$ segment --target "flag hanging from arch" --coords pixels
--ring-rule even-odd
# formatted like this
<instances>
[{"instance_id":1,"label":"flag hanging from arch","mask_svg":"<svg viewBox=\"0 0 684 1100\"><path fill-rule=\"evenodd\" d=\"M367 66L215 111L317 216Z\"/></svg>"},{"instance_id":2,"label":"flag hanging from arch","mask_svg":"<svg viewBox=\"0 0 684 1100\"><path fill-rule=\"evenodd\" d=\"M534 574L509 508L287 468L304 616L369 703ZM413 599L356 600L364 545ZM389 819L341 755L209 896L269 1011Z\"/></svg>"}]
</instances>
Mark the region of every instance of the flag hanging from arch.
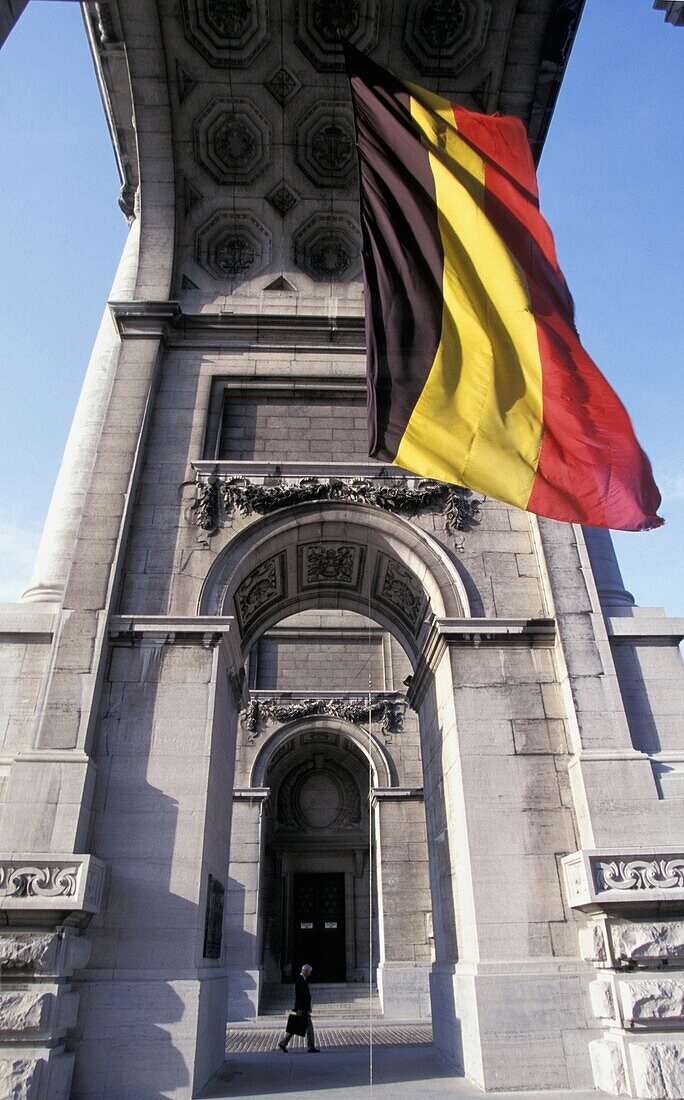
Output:
<instances>
[{"instance_id":1,"label":"flag hanging from arch","mask_svg":"<svg viewBox=\"0 0 684 1100\"><path fill-rule=\"evenodd\" d=\"M583 348L575 329L573 302L558 264L551 232L540 212L535 171L523 123L514 117L479 115L391 75L347 44L345 49L357 130L366 297L370 455L426 477L458 484L553 519L625 530L659 527L660 494L622 403Z\"/></svg>"}]
</instances>

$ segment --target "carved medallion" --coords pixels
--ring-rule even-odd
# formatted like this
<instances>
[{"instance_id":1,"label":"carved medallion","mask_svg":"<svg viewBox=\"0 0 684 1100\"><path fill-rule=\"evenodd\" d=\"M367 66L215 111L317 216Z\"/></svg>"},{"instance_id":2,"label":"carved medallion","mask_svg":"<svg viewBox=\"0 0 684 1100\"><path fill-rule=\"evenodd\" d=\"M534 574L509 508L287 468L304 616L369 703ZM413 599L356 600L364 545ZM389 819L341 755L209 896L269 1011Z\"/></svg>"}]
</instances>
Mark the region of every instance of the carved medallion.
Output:
<instances>
[{"instance_id":1,"label":"carved medallion","mask_svg":"<svg viewBox=\"0 0 684 1100\"><path fill-rule=\"evenodd\" d=\"M198 117L194 124L194 143L196 159L214 179L221 183L251 182L266 166L270 158L271 138L271 127L267 120L250 100L216 97Z\"/></svg>"},{"instance_id":2,"label":"carved medallion","mask_svg":"<svg viewBox=\"0 0 684 1100\"><path fill-rule=\"evenodd\" d=\"M283 780L278 791L278 826L303 832L342 831L359 827L361 820L361 800L357 782L347 770L322 756L312 763L293 769Z\"/></svg>"},{"instance_id":3,"label":"carved medallion","mask_svg":"<svg viewBox=\"0 0 684 1100\"><path fill-rule=\"evenodd\" d=\"M348 280L358 272L359 250L357 230L352 221L344 215L330 216L323 214L315 214L295 236L295 256L297 265L317 281L327 281Z\"/></svg>"},{"instance_id":4,"label":"carved medallion","mask_svg":"<svg viewBox=\"0 0 684 1100\"><path fill-rule=\"evenodd\" d=\"M246 211L234 211L226 210L217 213L199 229L196 235L195 254L198 263L216 278L234 281L255 275L270 260L270 235L263 225L252 215Z\"/></svg>"},{"instance_id":5,"label":"carved medallion","mask_svg":"<svg viewBox=\"0 0 684 1100\"><path fill-rule=\"evenodd\" d=\"M268 0L182 0L182 9L186 37L211 65L247 67L270 39Z\"/></svg>"},{"instance_id":6,"label":"carved medallion","mask_svg":"<svg viewBox=\"0 0 684 1100\"><path fill-rule=\"evenodd\" d=\"M297 125L296 156L300 166L317 186L346 186L352 183L356 174L356 165L353 121L350 111L344 106L329 101L319 103L303 116Z\"/></svg>"},{"instance_id":7,"label":"carved medallion","mask_svg":"<svg viewBox=\"0 0 684 1100\"><path fill-rule=\"evenodd\" d=\"M360 587L366 548L359 545L325 541L303 545L298 548L299 559L300 585L302 589L325 586L340 586L357 589Z\"/></svg>"},{"instance_id":8,"label":"carved medallion","mask_svg":"<svg viewBox=\"0 0 684 1100\"><path fill-rule=\"evenodd\" d=\"M327 71L344 67L341 44L347 38L359 49L366 53L370 53L377 43L378 17L378 0L327 0L297 0L295 40L300 48L319 71Z\"/></svg>"}]
</instances>

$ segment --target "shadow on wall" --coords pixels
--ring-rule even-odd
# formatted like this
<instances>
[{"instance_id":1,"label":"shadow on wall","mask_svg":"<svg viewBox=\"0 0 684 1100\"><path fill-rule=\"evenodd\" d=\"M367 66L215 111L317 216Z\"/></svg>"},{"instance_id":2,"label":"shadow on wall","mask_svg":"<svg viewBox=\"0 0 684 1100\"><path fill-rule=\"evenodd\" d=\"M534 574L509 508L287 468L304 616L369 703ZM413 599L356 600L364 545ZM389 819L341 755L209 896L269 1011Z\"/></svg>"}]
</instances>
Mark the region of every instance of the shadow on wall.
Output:
<instances>
[{"instance_id":1,"label":"shadow on wall","mask_svg":"<svg viewBox=\"0 0 684 1100\"><path fill-rule=\"evenodd\" d=\"M436 684L433 678L420 707L421 752L423 761L424 791L435 952L435 957L430 978L431 1005L435 1048L457 1074L464 1074L462 1030L455 997L454 968L458 960L457 916L454 903L456 862L452 849L456 834L447 803L444 780L444 731L440 726Z\"/></svg>"},{"instance_id":2,"label":"shadow on wall","mask_svg":"<svg viewBox=\"0 0 684 1100\"><path fill-rule=\"evenodd\" d=\"M198 1013L197 968L208 964L202 961L204 923L197 906L204 836L203 798L206 793L205 746L192 743L198 723L184 723L179 693L192 703L192 684L165 684L163 694L159 694L162 666L174 648L147 644L139 647L115 647L110 658L109 682L104 689L99 736L93 755L98 766L90 850L109 865L104 909L94 918L88 933L93 946L88 967L75 985L80 994L79 1021L70 1047L77 1053L72 1096L81 1098L96 1096L161 1098L189 1084L194 1072ZM195 748L200 748L195 769L187 766ZM222 1060L220 1055L207 1070L204 1080Z\"/></svg>"}]
</instances>

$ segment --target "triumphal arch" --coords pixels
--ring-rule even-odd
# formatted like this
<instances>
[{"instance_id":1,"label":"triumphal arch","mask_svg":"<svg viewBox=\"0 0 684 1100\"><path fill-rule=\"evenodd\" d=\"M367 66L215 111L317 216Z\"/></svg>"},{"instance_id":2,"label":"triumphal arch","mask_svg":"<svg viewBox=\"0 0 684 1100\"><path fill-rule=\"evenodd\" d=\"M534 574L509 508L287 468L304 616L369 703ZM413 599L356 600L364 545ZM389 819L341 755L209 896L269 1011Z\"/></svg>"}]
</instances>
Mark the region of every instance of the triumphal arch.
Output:
<instances>
[{"instance_id":1,"label":"triumphal arch","mask_svg":"<svg viewBox=\"0 0 684 1100\"><path fill-rule=\"evenodd\" d=\"M339 41L346 36L385 67L473 108L521 115L539 154L579 18L580 0L452 0L107 0L81 5L122 179L121 206L131 228L93 351L29 591L0 615L3 688L0 887L2 1093L39 1098L193 1097L223 1061L226 1022L249 1019L307 958L323 982L366 986L389 1020L432 1019L436 1048L451 1064L484 1089L599 1089L643 1098L684 1095L684 684L678 647L684 624L635 603L624 589L608 534L557 523L368 461L365 439L364 344L354 133ZM3 32L23 5L2 3Z\"/></svg>"}]
</instances>

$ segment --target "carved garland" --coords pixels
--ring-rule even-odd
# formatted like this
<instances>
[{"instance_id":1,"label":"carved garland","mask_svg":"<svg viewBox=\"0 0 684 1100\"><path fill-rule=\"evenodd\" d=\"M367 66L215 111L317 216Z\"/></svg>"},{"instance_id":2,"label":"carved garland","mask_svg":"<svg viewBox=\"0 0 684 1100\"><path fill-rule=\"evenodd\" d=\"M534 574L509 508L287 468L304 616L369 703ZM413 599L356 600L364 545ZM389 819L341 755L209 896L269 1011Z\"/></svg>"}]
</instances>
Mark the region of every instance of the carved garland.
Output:
<instances>
[{"instance_id":1,"label":"carved garland","mask_svg":"<svg viewBox=\"0 0 684 1100\"><path fill-rule=\"evenodd\" d=\"M390 479L391 484L380 484L377 479L359 478L343 480L335 478L323 481L315 477L307 477L293 483L280 479L268 485L258 484L243 476L222 478L214 475L207 477L197 474L196 495L186 512L187 519L207 534L214 534L220 525L222 503L226 517L237 511L246 517L254 513L262 515L290 506L311 501L340 501L371 504L384 510L413 516L422 511L440 509L445 518L447 533L451 535L458 550L463 550L463 542L458 535L469 530L479 522L482 502L473 498L470 490L421 478L411 487L404 478Z\"/></svg>"},{"instance_id":2,"label":"carved garland","mask_svg":"<svg viewBox=\"0 0 684 1100\"><path fill-rule=\"evenodd\" d=\"M251 699L241 715L241 727L249 734L247 743L252 744L265 724L270 721L286 722L310 716L322 716L342 718L355 724L368 721L370 708L371 722L378 722L386 740L390 740L392 733L401 732L406 705L404 701L376 694L371 701L370 707L367 700L353 700L341 698L325 699L315 698L280 704L276 699Z\"/></svg>"}]
</instances>

